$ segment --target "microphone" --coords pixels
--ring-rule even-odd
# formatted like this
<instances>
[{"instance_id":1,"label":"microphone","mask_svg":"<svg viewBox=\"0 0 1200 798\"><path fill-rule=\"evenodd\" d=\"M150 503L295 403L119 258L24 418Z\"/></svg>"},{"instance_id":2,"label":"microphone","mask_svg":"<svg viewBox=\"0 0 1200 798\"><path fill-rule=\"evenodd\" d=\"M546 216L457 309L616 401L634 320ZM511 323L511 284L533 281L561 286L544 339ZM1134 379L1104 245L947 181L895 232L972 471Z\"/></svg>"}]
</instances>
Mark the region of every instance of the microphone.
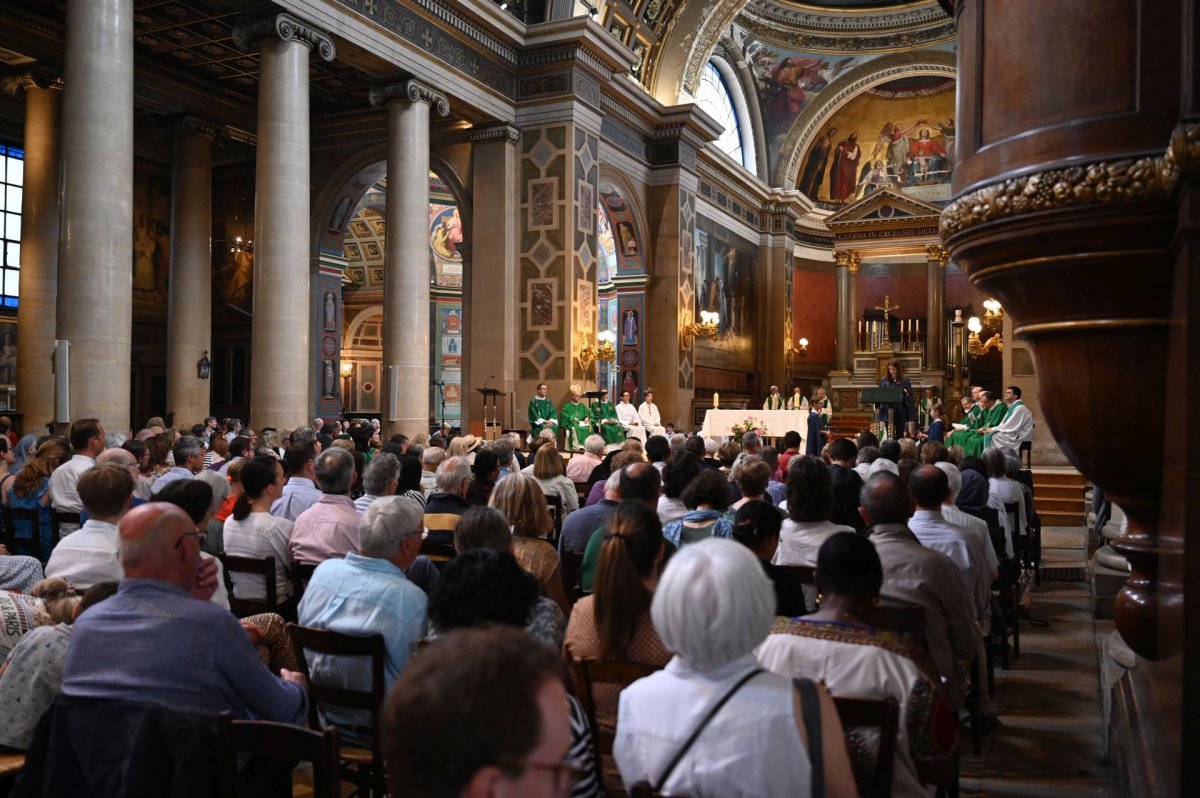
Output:
<instances>
[{"instance_id":1,"label":"microphone","mask_svg":"<svg viewBox=\"0 0 1200 798\"><path fill-rule=\"evenodd\" d=\"M431 381L431 385L436 386L444 386L444 381L435 379Z\"/></svg>"}]
</instances>

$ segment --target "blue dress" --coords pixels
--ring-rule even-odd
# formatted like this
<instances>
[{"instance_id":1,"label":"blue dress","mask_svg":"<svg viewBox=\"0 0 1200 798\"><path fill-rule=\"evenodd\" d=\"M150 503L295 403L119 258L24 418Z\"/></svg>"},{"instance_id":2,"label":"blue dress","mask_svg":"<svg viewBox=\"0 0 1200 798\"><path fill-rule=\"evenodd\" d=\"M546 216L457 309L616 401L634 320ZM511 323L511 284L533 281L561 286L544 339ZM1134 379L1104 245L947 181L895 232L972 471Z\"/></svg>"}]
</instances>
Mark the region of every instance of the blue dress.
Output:
<instances>
[{"instance_id":1,"label":"blue dress","mask_svg":"<svg viewBox=\"0 0 1200 798\"><path fill-rule=\"evenodd\" d=\"M44 506L41 501L49 489L49 479L47 476L34 491L25 496L17 496L11 487L8 492L8 505L14 509L37 509L41 549L39 558L44 562L48 559L55 544L53 524L53 510L51 506ZM32 523L27 520L14 520L13 525L13 536L20 548L26 548L29 554L33 555L32 536Z\"/></svg>"}]
</instances>

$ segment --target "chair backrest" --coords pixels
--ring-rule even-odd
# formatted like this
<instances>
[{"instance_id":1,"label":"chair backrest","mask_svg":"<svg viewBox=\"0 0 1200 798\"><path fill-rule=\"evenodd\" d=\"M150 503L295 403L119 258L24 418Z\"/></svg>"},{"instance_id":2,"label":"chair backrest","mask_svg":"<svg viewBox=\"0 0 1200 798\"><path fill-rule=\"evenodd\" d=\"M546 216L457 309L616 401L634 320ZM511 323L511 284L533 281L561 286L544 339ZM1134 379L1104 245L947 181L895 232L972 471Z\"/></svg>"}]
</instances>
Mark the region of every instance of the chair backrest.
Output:
<instances>
[{"instance_id":1,"label":"chair backrest","mask_svg":"<svg viewBox=\"0 0 1200 798\"><path fill-rule=\"evenodd\" d=\"M56 525L68 524L77 527L82 525L81 513L65 511L56 509L53 512L54 521Z\"/></svg>"},{"instance_id":2,"label":"chair backrest","mask_svg":"<svg viewBox=\"0 0 1200 798\"><path fill-rule=\"evenodd\" d=\"M222 553L217 555L223 565L223 577L228 594L231 611L239 617L268 612L273 613L278 611L276 572L275 560L274 556L259 558ZM260 575L265 579L265 600L249 599L241 599L236 596L232 576L233 572Z\"/></svg>"},{"instance_id":3,"label":"chair backrest","mask_svg":"<svg viewBox=\"0 0 1200 798\"><path fill-rule=\"evenodd\" d=\"M894 698L879 700L835 696L833 700L843 727L848 734L851 728L876 728L880 731L876 765L873 772L865 772L857 768L853 769L860 798L890 798L891 793L899 715L899 704Z\"/></svg>"},{"instance_id":4,"label":"chair backrest","mask_svg":"<svg viewBox=\"0 0 1200 798\"><path fill-rule=\"evenodd\" d=\"M247 754L257 760L292 762L298 760L312 763L314 798L341 798L338 758L338 732L336 728L314 731L298 726L274 722L235 720L229 711L220 713L218 723L217 747L218 795L222 798L237 798L242 794L238 788L238 754ZM251 795L248 789L244 794Z\"/></svg>"},{"instance_id":5,"label":"chair backrest","mask_svg":"<svg viewBox=\"0 0 1200 798\"><path fill-rule=\"evenodd\" d=\"M1004 502L1005 514L1009 517L1010 530L1014 540L1020 535L1019 502Z\"/></svg>"},{"instance_id":6,"label":"chair backrest","mask_svg":"<svg viewBox=\"0 0 1200 798\"><path fill-rule=\"evenodd\" d=\"M810 584L815 585L815 567L799 565L782 565L775 568L791 574L799 581L805 584Z\"/></svg>"},{"instance_id":7,"label":"chair backrest","mask_svg":"<svg viewBox=\"0 0 1200 798\"><path fill-rule=\"evenodd\" d=\"M547 508L554 522L554 528L552 534L552 538L548 538L549 542L557 547L558 540L561 534L564 512L562 498L556 494L546 496Z\"/></svg>"},{"instance_id":8,"label":"chair backrest","mask_svg":"<svg viewBox=\"0 0 1200 798\"><path fill-rule=\"evenodd\" d=\"M611 755L616 732L600 728L597 722L594 689L595 684L614 684L622 689L633 682L650 675L659 670L657 666L621 660L602 660L588 658L573 661L580 701L583 705L591 723L598 753L602 755Z\"/></svg>"},{"instance_id":9,"label":"chair backrest","mask_svg":"<svg viewBox=\"0 0 1200 798\"><path fill-rule=\"evenodd\" d=\"M454 545L425 540L420 544L419 554L427 556L439 569L443 568L457 556L457 551Z\"/></svg>"},{"instance_id":10,"label":"chair backrest","mask_svg":"<svg viewBox=\"0 0 1200 798\"><path fill-rule=\"evenodd\" d=\"M585 595L581 585L583 553L564 549L561 553L560 569L565 591L568 599L573 604Z\"/></svg>"},{"instance_id":11,"label":"chair backrest","mask_svg":"<svg viewBox=\"0 0 1200 798\"><path fill-rule=\"evenodd\" d=\"M4 534L0 540L12 554L22 553L17 549L27 549L29 555L45 563L49 556L48 552L43 556L41 542L40 511L34 508L17 508L6 505L3 506ZM29 522L31 531L30 538L17 537L15 523L19 522Z\"/></svg>"},{"instance_id":12,"label":"chair backrest","mask_svg":"<svg viewBox=\"0 0 1200 798\"><path fill-rule=\"evenodd\" d=\"M924 607L913 604L904 605L892 604L881 604L875 608L872 621L875 626L892 632L908 639L913 645L927 650L926 620Z\"/></svg>"},{"instance_id":13,"label":"chair backrest","mask_svg":"<svg viewBox=\"0 0 1200 798\"><path fill-rule=\"evenodd\" d=\"M287 628L297 663L309 681L309 724L314 729L321 728L318 709L321 704L367 710L372 713L372 725L378 731L379 714L385 697L384 665L386 652L383 635L357 636L288 623ZM357 657L362 656L371 658L371 690L360 690L324 685L312 681L305 650L333 656Z\"/></svg>"},{"instance_id":14,"label":"chair backrest","mask_svg":"<svg viewBox=\"0 0 1200 798\"><path fill-rule=\"evenodd\" d=\"M305 590L318 564L309 563L305 563L293 560L291 566L291 570L292 580L298 592L301 593Z\"/></svg>"},{"instance_id":15,"label":"chair backrest","mask_svg":"<svg viewBox=\"0 0 1200 798\"><path fill-rule=\"evenodd\" d=\"M578 499L579 506L584 507L591 489L591 484L587 482L573 482Z\"/></svg>"}]
</instances>

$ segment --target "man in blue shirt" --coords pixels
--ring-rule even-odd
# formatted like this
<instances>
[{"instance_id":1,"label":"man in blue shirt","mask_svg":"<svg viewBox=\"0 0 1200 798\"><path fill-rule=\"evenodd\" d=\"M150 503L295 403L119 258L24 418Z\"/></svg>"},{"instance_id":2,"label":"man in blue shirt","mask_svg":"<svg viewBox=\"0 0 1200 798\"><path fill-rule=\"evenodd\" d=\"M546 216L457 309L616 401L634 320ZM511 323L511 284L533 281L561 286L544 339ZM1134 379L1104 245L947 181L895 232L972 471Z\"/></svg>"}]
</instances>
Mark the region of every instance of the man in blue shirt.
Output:
<instances>
[{"instance_id":1,"label":"man in blue shirt","mask_svg":"<svg viewBox=\"0 0 1200 798\"><path fill-rule=\"evenodd\" d=\"M185 715L209 719L228 709L239 716L303 725L307 708L305 676L286 670L277 678L263 665L243 628L228 611L208 601L217 585L215 561L202 559L196 526L182 509L167 502L155 502L131 510L118 525L119 556L125 577L116 596L86 612L77 620L65 661L62 692L69 696L155 704Z\"/></svg>"},{"instance_id":2,"label":"man in blue shirt","mask_svg":"<svg viewBox=\"0 0 1200 798\"><path fill-rule=\"evenodd\" d=\"M385 681L389 691L406 665L426 627L426 594L404 575L418 555L423 527L423 514L419 504L401 497L385 496L370 504L359 525L360 553L349 552L344 559L326 559L315 570L298 609L300 625L358 636L382 635L386 646ZM313 682L366 691L371 687L370 661L365 657L333 657L312 652L308 655ZM370 742L369 713L363 710L331 709L324 713L328 721L341 727L344 739L362 746Z\"/></svg>"}]
</instances>

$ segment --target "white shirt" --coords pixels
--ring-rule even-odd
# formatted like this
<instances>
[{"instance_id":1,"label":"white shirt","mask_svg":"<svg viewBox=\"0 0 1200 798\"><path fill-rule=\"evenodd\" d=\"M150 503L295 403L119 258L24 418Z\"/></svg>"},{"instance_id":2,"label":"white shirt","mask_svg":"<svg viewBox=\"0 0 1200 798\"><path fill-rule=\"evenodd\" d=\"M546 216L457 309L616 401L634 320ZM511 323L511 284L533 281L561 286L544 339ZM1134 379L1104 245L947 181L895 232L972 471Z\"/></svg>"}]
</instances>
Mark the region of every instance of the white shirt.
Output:
<instances>
[{"instance_id":1,"label":"white shirt","mask_svg":"<svg viewBox=\"0 0 1200 798\"><path fill-rule=\"evenodd\" d=\"M1006 477L996 478L989 478L989 506L993 505L993 499L998 504L997 508L1001 514L1002 524L1006 530L1007 544L1007 553L1009 557L1013 556L1013 534L1027 535L1025 520L1026 514L1024 499L1024 494L1019 483ZM1017 517L1017 530L1012 529L1009 515L1003 508L1002 504L1016 502L1018 506Z\"/></svg>"},{"instance_id":2,"label":"white shirt","mask_svg":"<svg viewBox=\"0 0 1200 798\"><path fill-rule=\"evenodd\" d=\"M311 480L303 477L290 477L286 483L281 497L272 504L271 514L277 517L282 517L294 522L303 512L315 504L323 495Z\"/></svg>"},{"instance_id":3,"label":"white shirt","mask_svg":"<svg viewBox=\"0 0 1200 798\"><path fill-rule=\"evenodd\" d=\"M156 495L169 484L175 481L192 479L196 476L188 469L180 466L176 466L159 476L152 484L150 489L151 495Z\"/></svg>"},{"instance_id":4,"label":"white shirt","mask_svg":"<svg viewBox=\"0 0 1200 798\"><path fill-rule=\"evenodd\" d=\"M631 426L641 426L642 421L638 411L631 403L621 402L616 405L616 411L618 420L622 426L627 428Z\"/></svg>"},{"instance_id":5,"label":"white shirt","mask_svg":"<svg viewBox=\"0 0 1200 798\"><path fill-rule=\"evenodd\" d=\"M664 494L659 497L657 505L657 513L662 524L666 524L672 521L683 517L688 511L682 500L677 498L669 498Z\"/></svg>"},{"instance_id":6,"label":"white shirt","mask_svg":"<svg viewBox=\"0 0 1200 798\"><path fill-rule=\"evenodd\" d=\"M664 786L663 793L701 798L807 798L811 781L811 765L794 716L792 679L773 672L759 673L741 687L718 712L679 763ZM713 705L758 662L748 654L717 670L700 673L676 656L663 670L637 681L621 692L613 754L626 785L644 779L655 784L666 766Z\"/></svg>"},{"instance_id":7,"label":"white shirt","mask_svg":"<svg viewBox=\"0 0 1200 798\"><path fill-rule=\"evenodd\" d=\"M650 427L656 427L661 426L661 415L656 405L648 402L642 402L638 409L638 414L641 418L644 425Z\"/></svg>"},{"instance_id":8,"label":"white shirt","mask_svg":"<svg viewBox=\"0 0 1200 798\"><path fill-rule=\"evenodd\" d=\"M292 595L293 587L289 577L291 558L289 543L293 525L290 520L274 516L266 512L251 512L246 518L239 521L231 515L226 519L223 535L225 553L230 555L259 558L274 557L276 573L276 598L281 603ZM236 598L248 600L266 600L265 578L258 574L230 572Z\"/></svg>"},{"instance_id":9,"label":"white shirt","mask_svg":"<svg viewBox=\"0 0 1200 798\"><path fill-rule=\"evenodd\" d=\"M49 488L53 510L79 513L83 508L77 489L77 483L82 474L95 466L95 459L76 453L71 459L58 467L50 476ZM76 530L77 526L64 524L61 531Z\"/></svg>"},{"instance_id":10,"label":"white shirt","mask_svg":"<svg viewBox=\"0 0 1200 798\"><path fill-rule=\"evenodd\" d=\"M983 552L978 540L959 528L947 522L939 510L917 509L907 525L923 545L946 555L958 566L967 594L975 601L978 621L982 622L988 615L991 595L989 574Z\"/></svg>"},{"instance_id":11,"label":"white shirt","mask_svg":"<svg viewBox=\"0 0 1200 798\"><path fill-rule=\"evenodd\" d=\"M1031 412L1021 401L1017 400L1004 420L994 428L990 441L992 446L1015 449L1024 441L1032 437L1034 422Z\"/></svg>"},{"instance_id":12,"label":"white shirt","mask_svg":"<svg viewBox=\"0 0 1200 798\"><path fill-rule=\"evenodd\" d=\"M984 555L988 573L995 572L998 568L999 562L988 531L987 522L961 510L955 504L942 504L942 516L949 523L976 537L983 542Z\"/></svg>"},{"instance_id":13,"label":"white shirt","mask_svg":"<svg viewBox=\"0 0 1200 798\"><path fill-rule=\"evenodd\" d=\"M85 590L99 583L109 581L121 581L124 575L122 567L118 559L118 534L116 525L90 517L85 524L74 533L62 539L52 552L45 568L46 578L56 577L65 579L78 590Z\"/></svg>"},{"instance_id":14,"label":"white shirt","mask_svg":"<svg viewBox=\"0 0 1200 798\"><path fill-rule=\"evenodd\" d=\"M778 547L771 563L777 565L799 565L815 567L820 546L830 537L839 532L856 532L852 527L834 524L830 521L810 522L798 522L788 518L783 523Z\"/></svg>"}]
</instances>

